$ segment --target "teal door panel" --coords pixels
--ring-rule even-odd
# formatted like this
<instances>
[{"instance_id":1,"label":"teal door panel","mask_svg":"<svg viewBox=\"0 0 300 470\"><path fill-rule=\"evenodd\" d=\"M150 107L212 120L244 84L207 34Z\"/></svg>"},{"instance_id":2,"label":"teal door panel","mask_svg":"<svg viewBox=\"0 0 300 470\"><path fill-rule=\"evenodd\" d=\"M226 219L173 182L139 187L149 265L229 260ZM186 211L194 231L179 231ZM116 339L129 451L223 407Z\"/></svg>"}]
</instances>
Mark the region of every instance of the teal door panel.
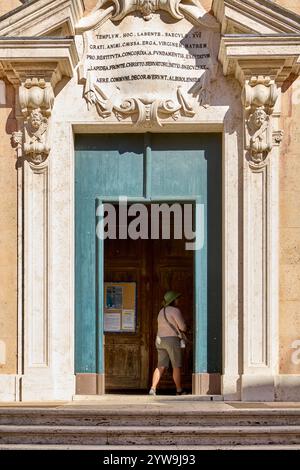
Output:
<instances>
[{"instance_id":1,"label":"teal door panel","mask_svg":"<svg viewBox=\"0 0 300 470\"><path fill-rule=\"evenodd\" d=\"M96 198L95 204L96 224L96 293L96 330L98 333L96 340L96 371L98 375L104 373L104 330L103 323L104 287L104 250L103 227L103 223L104 213L103 204L100 199Z\"/></svg>"},{"instance_id":2,"label":"teal door panel","mask_svg":"<svg viewBox=\"0 0 300 470\"><path fill-rule=\"evenodd\" d=\"M205 158L207 142L207 137L193 134L157 134L152 136L151 140L152 154L152 197L159 196L171 196L175 197L188 196L194 196L199 195L202 191L205 201L206 197L206 169L207 163Z\"/></svg>"},{"instance_id":3,"label":"teal door panel","mask_svg":"<svg viewBox=\"0 0 300 470\"><path fill-rule=\"evenodd\" d=\"M83 195L87 197L94 196L95 190L102 196L113 196L126 195L131 197L135 197L143 196L144 181L143 164L144 138L142 134L133 135L131 134L105 134L95 135L80 135L76 136L75 144L76 150L76 173L78 190Z\"/></svg>"},{"instance_id":4,"label":"teal door panel","mask_svg":"<svg viewBox=\"0 0 300 470\"><path fill-rule=\"evenodd\" d=\"M75 242L76 272L75 278L76 330L76 373L103 373L103 327L102 323L103 267L103 243L96 238L96 206L108 199L118 200L119 195L139 199L144 197L147 202L163 199L172 202L184 198L194 203L201 204L201 216L196 217L197 233L203 231L204 241L202 249L195 252L195 315L194 372L221 372L222 328L222 245L221 241L222 227L222 204L221 135L217 134L148 134L82 135L76 136L75 145L75 227L76 231Z\"/></svg>"},{"instance_id":5,"label":"teal door panel","mask_svg":"<svg viewBox=\"0 0 300 470\"><path fill-rule=\"evenodd\" d=\"M207 346L209 341L208 336L208 316L209 314L207 306L207 283L208 285L207 272L208 263L207 254L207 205L202 203L201 199L196 200L195 212L196 242L201 247L195 251L194 272L195 270L195 286L194 290L195 300L195 315L194 348L194 372L197 373L208 372L209 365L208 362L208 351Z\"/></svg>"},{"instance_id":6,"label":"teal door panel","mask_svg":"<svg viewBox=\"0 0 300 470\"><path fill-rule=\"evenodd\" d=\"M95 297L96 287L95 264L95 201L90 198L86 198L76 195L76 208L75 213L76 227L75 244L76 248L75 265L76 274L75 277L75 301L76 305L75 326L76 348L76 373L87 373L96 372L96 351L94 346L97 340L96 325L96 308Z\"/></svg>"},{"instance_id":7,"label":"teal door panel","mask_svg":"<svg viewBox=\"0 0 300 470\"><path fill-rule=\"evenodd\" d=\"M98 308L97 285L103 285L99 279L99 269L96 261L98 251L101 255L101 247L96 236L96 197L102 194L108 197L121 195L142 197L144 184L143 167L144 135L123 134L117 135L112 134L106 135L77 135L75 141L75 307L76 311L75 320L75 367L76 373L101 373L103 366L102 350L99 344L102 337L98 327L102 328L100 316L102 309Z\"/></svg>"}]
</instances>

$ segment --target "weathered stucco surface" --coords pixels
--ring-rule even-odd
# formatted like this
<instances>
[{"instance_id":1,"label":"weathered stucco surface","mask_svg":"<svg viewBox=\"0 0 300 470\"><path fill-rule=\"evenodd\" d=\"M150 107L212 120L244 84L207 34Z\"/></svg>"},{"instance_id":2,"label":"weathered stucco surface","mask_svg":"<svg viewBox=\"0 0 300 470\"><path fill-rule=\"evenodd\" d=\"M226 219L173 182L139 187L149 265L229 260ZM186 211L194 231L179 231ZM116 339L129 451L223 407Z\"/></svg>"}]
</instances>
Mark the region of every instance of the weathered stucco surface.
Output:
<instances>
[{"instance_id":1,"label":"weathered stucco surface","mask_svg":"<svg viewBox=\"0 0 300 470\"><path fill-rule=\"evenodd\" d=\"M281 150L280 169L280 288L280 353L279 372L283 374L299 374L298 356L300 362L300 357L297 353L297 340L300 340L300 203L300 85L300 80L298 79L292 83L287 83L287 89L282 97L282 127L284 134ZM300 14L300 2L296 0L275 0L275 2L295 12Z\"/></svg>"},{"instance_id":2,"label":"weathered stucco surface","mask_svg":"<svg viewBox=\"0 0 300 470\"><path fill-rule=\"evenodd\" d=\"M299 364L295 352L297 344L295 341L300 340L300 203L300 151L300 82L298 78L289 88L283 96L283 105L282 124L284 135L281 152L280 167L280 344L280 372L286 374L299 373Z\"/></svg>"},{"instance_id":3,"label":"weathered stucco surface","mask_svg":"<svg viewBox=\"0 0 300 470\"><path fill-rule=\"evenodd\" d=\"M274 0L274 3L276 3L282 6L299 14L300 12L300 5L299 0Z\"/></svg>"},{"instance_id":4,"label":"weathered stucco surface","mask_svg":"<svg viewBox=\"0 0 300 470\"><path fill-rule=\"evenodd\" d=\"M0 120L1 124L0 133L0 186L1 190L0 207L0 317L0 373L16 373L16 367L17 319L17 241L16 237L17 231L17 176L15 165L14 151L11 146L10 140L11 134L15 129L15 122L13 113L14 101L14 88L10 85L6 84L6 92L4 97L3 83L0 110Z\"/></svg>"},{"instance_id":5,"label":"weathered stucco surface","mask_svg":"<svg viewBox=\"0 0 300 470\"><path fill-rule=\"evenodd\" d=\"M1 0L0 3L0 15L3 15L8 12L22 5L22 2L19 0Z\"/></svg>"}]
</instances>

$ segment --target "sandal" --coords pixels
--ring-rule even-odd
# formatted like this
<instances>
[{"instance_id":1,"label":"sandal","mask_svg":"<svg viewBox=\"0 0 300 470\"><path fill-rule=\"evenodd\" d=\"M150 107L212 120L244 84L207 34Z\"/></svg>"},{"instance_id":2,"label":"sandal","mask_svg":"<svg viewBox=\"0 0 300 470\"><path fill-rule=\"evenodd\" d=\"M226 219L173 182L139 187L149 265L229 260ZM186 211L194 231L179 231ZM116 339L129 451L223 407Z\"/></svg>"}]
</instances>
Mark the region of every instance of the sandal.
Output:
<instances>
[{"instance_id":1,"label":"sandal","mask_svg":"<svg viewBox=\"0 0 300 470\"><path fill-rule=\"evenodd\" d=\"M182 391L176 391L176 395L178 396L179 395L187 395L187 392L184 390L180 390Z\"/></svg>"}]
</instances>

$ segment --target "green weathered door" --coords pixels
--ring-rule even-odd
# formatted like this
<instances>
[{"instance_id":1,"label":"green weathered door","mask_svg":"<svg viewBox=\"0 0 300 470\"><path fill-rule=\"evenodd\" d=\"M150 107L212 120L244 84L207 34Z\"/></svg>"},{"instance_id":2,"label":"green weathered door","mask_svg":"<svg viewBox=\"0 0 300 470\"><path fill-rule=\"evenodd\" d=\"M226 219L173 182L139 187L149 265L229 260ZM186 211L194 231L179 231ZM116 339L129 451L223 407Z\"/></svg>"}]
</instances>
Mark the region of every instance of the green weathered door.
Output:
<instances>
[{"instance_id":1,"label":"green weathered door","mask_svg":"<svg viewBox=\"0 0 300 470\"><path fill-rule=\"evenodd\" d=\"M104 372L103 348L102 300L103 296L103 243L96 238L96 205L106 201L118 201L118 196L127 196L131 201L160 202L188 201L201 205L196 217L198 233L203 235L204 242L201 250L195 252L194 300L195 304L194 333L194 372L221 372L221 233L222 229L221 212L221 136L217 134L110 134L106 135L76 135L75 170L76 201L75 214L76 241L75 246L76 268L75 278L76 330L75 336L76 366L75 373L96 373L100 374Z\"/></svg>"}]
</instances>

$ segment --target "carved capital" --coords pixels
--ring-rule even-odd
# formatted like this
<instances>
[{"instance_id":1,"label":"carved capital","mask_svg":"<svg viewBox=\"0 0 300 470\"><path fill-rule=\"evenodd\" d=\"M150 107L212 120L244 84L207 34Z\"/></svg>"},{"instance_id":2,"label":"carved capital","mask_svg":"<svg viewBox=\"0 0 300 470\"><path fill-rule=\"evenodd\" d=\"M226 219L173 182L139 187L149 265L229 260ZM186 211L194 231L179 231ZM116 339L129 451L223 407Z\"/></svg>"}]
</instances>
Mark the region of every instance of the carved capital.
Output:
<instances>
[{"instance_id":1,"label":"carved capital","mask_svg":"<svg viewBox=\"0 0 300 470\"><path fill-rule=\"evenodd\" d=\"M24 117L24 130L13 133L12 138L12 146L17 149L17 155L26 159L33 165L39 165L47 159L50 151L49 138L49 119L51 115L54 99L54 93L51 84L44 79L33 77L25 80L19 87L19 100L21 111Z\"/></svg>"},{"instance_id":2,"label":"carved capital","mask_svg":"<svg viewBox=\"0 0 300 470\"><path fill-rule=\"evenodd\" d=\"M278 97L278 91L277 86L274 80L267 76L254 76L247 80L243 91L243 101L246 111L248 111L254 108L259 108L263 107L270 116L273 112L276 101Z\"/></svg>"},{"instance_id":3,"label":"carved capital","mask_svg":"<svg viewBox=\"0 0 300 470\"><path fill-rule=\"evenodd\" d=\"M50 117L54 101L54 93L51 84L47 82L42 78L38 78L34 77L26 80L20 87L19 91L19 95L20 105L22 113L27 118L34 109L40 109L43 114L47 117Z\"/></svg>"},{"instance_id":4,"label":"carved capital","mask_svg":"<svg viewBox=\"0 0 300 470\"><path fill-rule=\"evenodd\" d=\"M275 82L269 76L254 76L246 81L243 91L242 99L245 110L245 145L250 168L255 171L260 171L268 162L269 154L273 146L273 135L272 116L278 95L278 90Z\"/></svg>"}]
</instances>

